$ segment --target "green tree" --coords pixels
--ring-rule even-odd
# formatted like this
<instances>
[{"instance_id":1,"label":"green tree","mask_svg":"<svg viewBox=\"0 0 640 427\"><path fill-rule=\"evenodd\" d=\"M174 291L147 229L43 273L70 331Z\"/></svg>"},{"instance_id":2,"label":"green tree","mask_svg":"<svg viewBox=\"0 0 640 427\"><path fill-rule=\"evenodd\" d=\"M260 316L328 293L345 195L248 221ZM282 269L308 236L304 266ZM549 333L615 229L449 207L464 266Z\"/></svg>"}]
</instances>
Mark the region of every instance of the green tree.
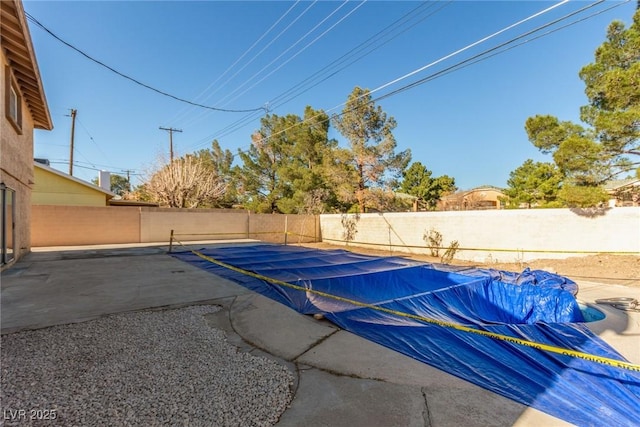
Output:
<instances>
[{"instance_id":1,"label":"green tree","mask_svg":"<svg viewBox=\"0 0 640 427\"><path fill-rule=\"evenodd\" d=\"M335 155L337 148L337 141L328 138L330 122L328 115L323 110L315 110L308 105L305 109L303 119L292 128L287 130L293 143L290 147L290 156L289 161L284 163L279 170L282 179L290 184L290 192L284 195L278 202L278 209L285 213L319 213L334 210L337 200L334 187L330 178L335 172Z\"/></svg>"},{"instance_id":2,"label":"green tree","mask_svg":"<svg viewBox=\"0 0 640 427\"><path fill-rule=\"evenodd\" d=\"M564 176L563 188L558 196L570 206L593 206L605 201L608 197L601 187L604 182L636 168L640 163L640 85L640 8L634 15L632 24L627 30L622 22L614 21L609 26L605 42L596 49L594 62L582 68L579 75L584 82L589 104L580 109L580 118L587 126L561 121L552 116L540 115L528 119L525 126L530 141L544 153L552 153L554 161Z\"/></svg>"},{"instance_id":3,"label":"green tree","mask_svg":"<svg viewBox=\"0 0 640 427\"><path fill-rule=\"evenodd\" d=\"M557 206L556 202L563 178L563 175L555 164L546 162L534 162L530 158L519 167L510 173L510 177L507 183L509 187L503 191L509 198L509 205L512 207L518 207L525 203L529 209L534 206L543 207L548 207Z\"/></svg>"},{"instance_id":4,"label":"green tree","mask_svg":"<svg viewBox=\"0 0 640 427\"><path fill-rule=\"evenodd\" d=\"M455 181L454 178L444 175L440 177L432 177L432 171L428 170L421 162L413 162L411 166L402 173L403 180L399 189L403 192L417 197L419 201L426 204L429 209L434 209L437 203L442 196L456 191Z\"/></svg>"},{"instance_id":5,"label":"green tree","mask_svg":"<svg viewBox=\"0 0 640 427\"><path fill-rule=\"evenodd\" d=\"M581 186L567 186L565 185L559 192L558 196L570 207L586 208L591 207L600 206L610 198L609 194L601 187Z\"/></svg>"},{"instance_id":6,"label":"green tree","mask_svg":"<svg viewBox=\"0 0 640 427\"><path fill-rule=\"evenodd\" d=\"M328 115L323 111L306 106L303 118L293 114L285 116L267 115L261 120L261 128L252 135L253 142L248 151L238 153L243 164L235 168L234 172L243 203L247 208L260 212L301 213L318 213L345 210L341 193L344 183L352 179L351 169L348 163L347 151L338 147L337 141L328 138L330 122Z\"/></svg>"},{"instance_id":7,"label":"green tree","mask_svg":"<svg viewBox=\"0 0 640 427\"><path fill-rule=\"evenodd\" d=\"M223 150L217 140L213 140L211 149L203 149L193 154L202 162L203 167L207 168L225 184L226 191L222 197L212 200L211 205L206 207L221 208L232 208L238 201L237 187L235 184L235 176L233 172L233 163L234 157L230 150L227 149Z\"/></svg>"},{"instance_id":8,"label":"green tree","mask_svg":"<svg viewBox=\"0 0 640 427\"><path fill-rule=\"evenodd\" d=\"M387 115L380 107L375 105L368 90L356 86L349 96L341 115L335 115L333 119L334 127L349 141L350 155L347 160L352 168L353 177L343 184L350 185L351 191L357 201L360 212L365 212L369 188L382 187L391 188L395 186L401 173L407 166L411 158L410 149L395 154L396 142L392 132L396 125L395 120Z\"/></svg>"},{"instance_id":9,"label":"green tree","mask_svg":"<svg viewBox=\"0 0 640 427\"><path fill-rule=\"evenodd\" d=\"M118 195L123 196L131 191L131 186L128 178L117 174L110 174L110 191ZM99 181L98 176L91 181L95 186L99 185Z\"/></svg>"},{"instance_id":10,"label":"green tree","mask_svg":"<svg viewBox=\"0 0 640 427\"><path fill-rule=\"evenodd\" d=\"M293 192L290 183L284 180L280 173L281 169L290 161L293 142L289 137L291 133L287 131L301 121L297 115L282 116L268 115L261 119L261 128L252 135L252 145L244 152L239 150L238 154L244 164L235 170L244 204L248 208L259 213L272 213L281 212L277 203L284 197L290 197Z\"/></svg>"}]
</instances>

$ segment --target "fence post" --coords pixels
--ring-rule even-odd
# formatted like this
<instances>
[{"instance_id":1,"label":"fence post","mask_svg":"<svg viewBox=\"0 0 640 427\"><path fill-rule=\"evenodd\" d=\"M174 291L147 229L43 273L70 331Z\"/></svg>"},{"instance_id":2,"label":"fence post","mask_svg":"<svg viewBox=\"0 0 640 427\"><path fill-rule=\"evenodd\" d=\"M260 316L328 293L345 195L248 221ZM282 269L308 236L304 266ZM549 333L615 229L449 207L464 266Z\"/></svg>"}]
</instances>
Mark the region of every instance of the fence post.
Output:
<instances>
[{"instance_id":1,"label":"fence post","mask_svg":"<svg viewBox=\"0 0 640 427\"><path fill-rule=\"evenodd\" d=\"M288 229L288 215L285 215L285 220L284 241L284 245L287 245Z\"/></svg>"},{"instance_id":2,"label":"fence post","mask_svg":"<svg viewBox=\"0 0 640 427\"><path fill-rule=\"evenodd\" d=\"M170 254L172 251L172 246L174 235L174 231L175 230L171 229L170 237L169 252Z\"/></svg>"}]
</instances>

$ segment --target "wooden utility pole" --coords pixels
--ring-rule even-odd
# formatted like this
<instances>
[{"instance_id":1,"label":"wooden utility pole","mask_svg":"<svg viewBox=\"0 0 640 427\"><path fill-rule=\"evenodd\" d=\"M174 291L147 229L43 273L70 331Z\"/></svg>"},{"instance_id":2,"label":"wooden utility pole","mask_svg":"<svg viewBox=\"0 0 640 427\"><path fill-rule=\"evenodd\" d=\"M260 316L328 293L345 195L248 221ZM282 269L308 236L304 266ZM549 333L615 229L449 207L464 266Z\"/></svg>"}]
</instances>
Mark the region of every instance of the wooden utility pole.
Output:
<instances>
[{"instance_id":1,"label":"wooden utility pole","mask_svg":"<svg viewBox=\"0 0 640 427\"><path fill-rule=\"evenodd\" d=\"M125 173L126 171L127 177L127 183L128 187L127 191L131 191L131 187L130 176L131 172L134 172L134 170L124 170Z\"/></svg>"},{"instance_id":2,"label":"wooden utility pole","mask_svg":"<svg viewBox=\"0 0 640 427\"><path fill-rule=\"evenodd\" d=\"M173 150L173 145L172 138L173 132L181 132L183 131L179 129L169 128L159 127L159 129L168 131L169 132L170 152L170 164L174 163L173 162L174 155Z\"/></svg>"},{"instance_id":3,"label":"wooden utility pole","mask_svg":"<svg viewBox=\"0 0 640 427\"><path fill-rule=\"evenodd\" d=\"M70 143L70 150L69 171L69 175L73 176L73 163L74 143L75 125L75 121L77 113L77 109L71 109L70 117L72 118L71 132Z\"/></svg>"}]
</instances>

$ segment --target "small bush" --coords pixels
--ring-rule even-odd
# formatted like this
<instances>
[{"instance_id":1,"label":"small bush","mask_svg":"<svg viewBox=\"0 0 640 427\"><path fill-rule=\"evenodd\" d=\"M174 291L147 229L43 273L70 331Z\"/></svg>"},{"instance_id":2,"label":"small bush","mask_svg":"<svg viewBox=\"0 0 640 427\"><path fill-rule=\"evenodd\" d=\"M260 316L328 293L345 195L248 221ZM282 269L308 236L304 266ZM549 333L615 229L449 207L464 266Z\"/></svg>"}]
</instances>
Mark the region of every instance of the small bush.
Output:
<instances>
[{"instance_id":1,"label":"small bush","mask_svg":"<svg viewBox=\"0 0 640 427\"><path fill-rule=\"evenodd\" d=\"M450 263L453 259L459 247L459 243L457 240L453 240L455 241L452 241L447 249L443 255L441 259L441 262L446 264Z\"/></svg>"},{"instance_id":2,"label":"small bush","mask_svg":"<svg viewBox=\"0 0 640 427\"><path fill-rule=\"evenodd\" d=\"M357 224L360 218L359 214L353 215L341 214L341 222L343 229L343 238L347 244L354 239L357 232Z\"/></svg>"},{"instance_id":3,"label":"small bush","mask_svg":"<svg viewBox=\"0 0 640 427\"><path fill-rule=\"evenodd\" d=\"M442 234L433 228L423 234L423 240L427 243L427 247L431 250L430 251L431 256L435 257L439 257L439 250L441 247L443 238Z\"/></svg>"}]
</instances>

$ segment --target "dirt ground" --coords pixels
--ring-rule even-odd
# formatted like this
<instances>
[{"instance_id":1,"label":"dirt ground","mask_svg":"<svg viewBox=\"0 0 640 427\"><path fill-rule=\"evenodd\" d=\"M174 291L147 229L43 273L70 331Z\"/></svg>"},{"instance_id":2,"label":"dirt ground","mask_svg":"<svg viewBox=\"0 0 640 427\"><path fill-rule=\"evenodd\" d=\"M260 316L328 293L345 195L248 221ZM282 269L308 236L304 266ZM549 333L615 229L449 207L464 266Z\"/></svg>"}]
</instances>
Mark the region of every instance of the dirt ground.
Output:
<instances>
[{"instance_id":1,"label":"dirt ground","mask_svg":"<svg viewBox=\"0 0 640 427\"><path fill-rule=\"evenodd\" d=\"M564 259L544 259L518 263L497 263L485 264L454 260L450 264L459 265L471 265L486 268L490 268L508 271L519 272L528 267L533 270L540 269L550 271L569 278L577 282L582 281L640 287L640 256L628 255L619 255L599 254L579 257L572 257ZM441 262L440 258L436 258L426 255L411 255L399 252L393 252L392 255L400 256L423 261L435 263ZM391 252L385 251L350 247L346 249L359 253L383 256L389 256ZM324 243L304 245L306 246L327 249L346 248L343 246L337 246Z\"/></svg>"}]
</instances>

